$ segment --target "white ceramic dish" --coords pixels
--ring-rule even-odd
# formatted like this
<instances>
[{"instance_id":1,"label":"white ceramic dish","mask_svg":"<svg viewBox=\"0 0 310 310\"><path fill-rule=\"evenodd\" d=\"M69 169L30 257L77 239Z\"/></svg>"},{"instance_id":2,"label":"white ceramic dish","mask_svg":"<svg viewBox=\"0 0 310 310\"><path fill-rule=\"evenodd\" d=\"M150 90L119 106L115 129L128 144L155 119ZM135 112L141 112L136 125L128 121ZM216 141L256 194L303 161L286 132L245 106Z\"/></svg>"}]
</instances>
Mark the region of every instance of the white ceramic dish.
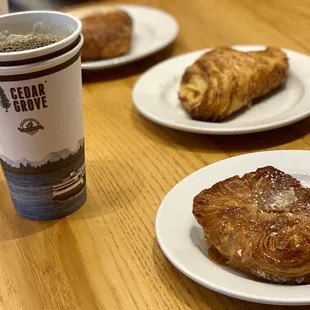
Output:
<instances>
[{"instance_id":1,"label":"white ceramic dish","mask_svg":"<svg viewBox=\"0 0 310 310\"><path fill-rule=\"evenodd\" d=\"M147 118L159 124L172 128L184 131L209 134L237 134L257 132L273 129L291 124L305 118L310 115L310 72L308 69L310 66L310 57L293 51L285 50L289 58L290 66L290 71L289 78L284 88L261 100L261 102L254 105L249 109L237 114L228 120L220 123L204 122L191 119L179 103L178 92L181 79L185 69L195 61L199 56L203 54L206 50L189 53L167 60L155 66L142 75L136 84L133 91L133 102L138 111ZM235 48L244 51L263 50L265 47L260 46L235 46Z\"/></svg>"},{"instance_id":2,"label":"white ceramic dish","mask_svg":"<svg viewBox=\"0 0 310 310\"><path fill-rule=\"evenodd\" d=\"M162 49L175 40L179 29L177 21L170 14L152 7L139 5L119 5L119 7L125 10L133 19L133 40L131 49L129 53L120 57L110 59L84 62L82 64L82 69L101 69L113 67L132 62L147 56ZM90 11L95 11L103 5L93 6L74 10L67 12L75 16L80 16Z\"/></svg>"},{"instance_id":3,"label":"white ceramic dish","mask_svg":"<svg viewBox=\"0 0 310 310\"><path fill-rule=\"evenodd\" d=\"M256 153L230 158L205 167L190 175L175 186L164 199L158 211L156 219L156 234L158 242L163 252L172 264L189 278L210 289L229 296L258 303L286 305L310 305L310 285L279 285L266 283L254 280L241 272L217 265L210 260L203 242L202 231L192 214L192 200L200 191L211 186L215 183L234 175L241 175L267 165L271 165L299 179L306 186L310 186L310 167L306 164L310 159L310 151L273 151Z\"/></svg>"}]
</instances>

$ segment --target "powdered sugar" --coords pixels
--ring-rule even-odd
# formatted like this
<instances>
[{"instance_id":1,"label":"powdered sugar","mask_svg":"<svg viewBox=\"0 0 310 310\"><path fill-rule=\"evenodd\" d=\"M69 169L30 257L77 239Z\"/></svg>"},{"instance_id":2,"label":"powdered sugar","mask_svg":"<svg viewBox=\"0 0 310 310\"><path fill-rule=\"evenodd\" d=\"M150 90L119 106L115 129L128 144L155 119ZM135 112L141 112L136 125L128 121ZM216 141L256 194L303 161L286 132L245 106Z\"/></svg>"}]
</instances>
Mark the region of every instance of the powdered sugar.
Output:
<instances>
[{"instance_id":1,"label":"powdered sugar","mask_svg":"<svg viewBox=\"0 0 310 310\"><path fill-rule=\"evenodd\" d=\"M279 191L275 193L276 194L271 197L270 198L270 202L269 207L274 208L280 208L285 207L296 202L297 200L297 198L295 194L294 188L290 188L290 189Z\"/></svg>"},{"instance_id":2,"label":"powdered sugar","mask_svg":"<svg viewBox=\"0 0 310 310\"><path fill-rule=\"evenodd\" d=\"M295 279L295 282L298 284L300 284L304 282L304 277L300 277L300 278Z\"/></svg>"}]
</instances>

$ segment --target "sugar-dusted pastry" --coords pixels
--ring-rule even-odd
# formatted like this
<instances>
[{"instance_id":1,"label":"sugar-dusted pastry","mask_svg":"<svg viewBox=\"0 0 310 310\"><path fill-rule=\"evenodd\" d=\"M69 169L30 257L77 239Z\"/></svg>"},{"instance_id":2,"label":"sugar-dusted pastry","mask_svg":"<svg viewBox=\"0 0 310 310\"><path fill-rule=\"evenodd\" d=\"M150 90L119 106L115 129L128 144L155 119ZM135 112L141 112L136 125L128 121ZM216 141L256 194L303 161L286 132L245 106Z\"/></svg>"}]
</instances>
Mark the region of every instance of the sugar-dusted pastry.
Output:
<instances>
[{"instance_id":1,"label":"sugar-dusted pastry","mask_svg":"<svg viewBox=\"0 0 310 310\"><path fill-rule=\"evenodd\" d=\"M210 255L214 257L214 253L225 264L238 268L250 274L265 280L276 283L288 283L293 284L310 283L310 188L303 187L299 181L285 173L269 166L259 169L255 172L247 173L243 177L235 176L217 183L210 188L202 191L194 198L193 213L199 223L203 228L205 237L211 245Z\"/></svg>"},{"instance_id":2,"label":"sugar-dusted pastry","mask_svg":"<svg viewBox=\"0 0 310 310\"><path fill-rule=\"evenodd\" d=\"M82 61L104 59L117 57L127 53L130 51L132 37L133 23L132 18L123 10L116 7L104 6L99 6L95 9L83 9L70 12L73 15L80 19L82 23L82 32L84 36L84 43L81 51Z\"/></svg>"},{"instance_id":3,"label":"sugar-dusted pastry","mask_svg":"<svg viewBox=\"0 0 310 310\"><path fill-rule=\"evenodd\" d=\"M289 67L288 60L285 53L277 48L269 47L265 51L249 52L241 52L228 47L220 47L204 54L189 67L186 70L182 78L181 86L179 92L179 97L182 105L192 118L199 120L210 121L218 121L226 118L235 112L245 107L250 107L253 100L267 94L287 81Z\"/></svg>"}]
</instances>

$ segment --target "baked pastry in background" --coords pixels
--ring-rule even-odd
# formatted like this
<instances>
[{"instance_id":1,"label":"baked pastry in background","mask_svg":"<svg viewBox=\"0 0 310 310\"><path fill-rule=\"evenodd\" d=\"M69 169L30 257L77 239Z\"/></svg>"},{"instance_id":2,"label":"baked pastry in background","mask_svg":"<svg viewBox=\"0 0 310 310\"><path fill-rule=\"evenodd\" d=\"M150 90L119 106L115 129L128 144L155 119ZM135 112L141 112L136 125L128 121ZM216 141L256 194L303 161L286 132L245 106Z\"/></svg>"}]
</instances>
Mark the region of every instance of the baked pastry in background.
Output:
<instances>
[{"instance_id":1,"label":"baked pastry in background","mask_svg":"<svg viewBox=\"0 0 310 310\"><path fill-rule=\"evenodd\" d=\"M179 98L183 107L190 115L194 119L206 121L219 121L225 119L235 112L245 107L250 107L253 100L267 94L287 81L289 64L285 53L277 48L269 47L265 51L249 52L241 52L228 47L220 47L206 53L199 58L194 64L187 68L182 78L181 86L179 92Z\"/></svg>"},{"instance_id":2,"label":"baked pastry in background","mask_svg":"<svg viewBox=\"0 0 310 310\"><path fill-rule=\"evenodd\" d=\"M132 37L133 23L132 18L124 11L116 7L101 6L94 10L78 10L70 12L70 13L80 19L82 23L82 32L84 36L84 43L81 50L82 61L95 60L117 57L125 54L130 51Z\"/></svg>"},{"instance_id":3,"label":"baked pastry in background","mask_svg":"<svg viewBox=\"0 0 310 310\"><path fill-rule=\"evenodd\" d=\"M193 213L199 224L203 227L205 237L211 245L211 256L215 253L221 261L228 265L235 267L259 278L275 283L299 284L304 283L310 283L310 188L303 187L300 182L288 174L269 166L259 169L255 172L247 173L243 177L235 176L220 182L201 192L194 198Z\"/></svg>"}]
</instances>

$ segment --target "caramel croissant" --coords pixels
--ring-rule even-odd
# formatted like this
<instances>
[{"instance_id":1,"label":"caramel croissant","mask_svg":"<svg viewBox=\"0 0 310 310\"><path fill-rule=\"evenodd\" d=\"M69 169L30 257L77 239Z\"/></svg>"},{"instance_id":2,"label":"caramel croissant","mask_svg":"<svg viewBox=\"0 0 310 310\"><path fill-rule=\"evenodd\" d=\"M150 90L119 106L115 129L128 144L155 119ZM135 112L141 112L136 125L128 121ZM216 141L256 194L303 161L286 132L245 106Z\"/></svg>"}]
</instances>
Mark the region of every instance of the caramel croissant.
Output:
<instances>
[{"instance_id":1,"label":"caramel croissant","mask_svg":"<svg viewBox=\"0 0 310 310\"><path fill-rule=\"evenodd\" d=\"M282 84L287 80L289 66L287 57L284 52L277 48L268 47L265 51L251 52L243 52L232 49L233 48L222 47L206 53L199 58L194 64L187 68L182 78L181 86L179 92L179 97L182 105L192 118L199 120L210 121L218 121L226 118L235 112L245 107L250 107L253 100L265 95Z\"/></svg>"},{"instance_id":2,"label":"caramel croissant","mask_svg":"<svg viewBox=\"0 0 310 310\"><path fill-rule=\"evenodd\" d=\"M264 167L240 177L236 176L220 182L201 192L194 198L193 213L199 224L203 227L205 236L208 241L222 256L224 262L250 274L274 283L289 283L293 284L310 283L310 188L304 188L298 180L272 167Z\"/></svg>"}]
</instances>

